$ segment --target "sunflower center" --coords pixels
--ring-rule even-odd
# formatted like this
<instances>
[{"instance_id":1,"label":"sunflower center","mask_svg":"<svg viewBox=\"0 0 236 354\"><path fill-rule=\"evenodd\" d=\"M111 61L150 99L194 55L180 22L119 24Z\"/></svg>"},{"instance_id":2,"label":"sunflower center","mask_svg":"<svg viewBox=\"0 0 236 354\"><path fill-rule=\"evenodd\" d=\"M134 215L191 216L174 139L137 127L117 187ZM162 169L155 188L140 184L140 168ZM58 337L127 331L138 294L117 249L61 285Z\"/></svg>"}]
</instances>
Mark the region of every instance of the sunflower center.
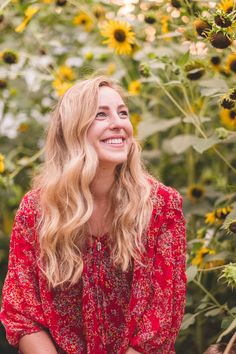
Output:
<instances>
[{"instance_id":1,"label":"sunflower center","mask_svg":"<svg viewBox=\"0 0 236 354\"><path fill-rule=\"evenodd\" d=\"M87 23L87 19L82 19L81 22L81 24L85 25Z\"/></svg>"},{"instance_id":2,"label":"sunflower center","mask_svg":"<svg viewBox=\"0 0 236 354\"><path fill-rule=\"evenodd\" d=\"M195 198L201 198L203 194L203 190L202 190L198 188L193 188L191 192L192 196Z\"/></svg>"},{"instance_id":3,"label":"sunflower center","mask_svg":"<svg viewBox=\"0 0 236 354\"><path fill-rule=\"evenodd\" d=\"M236 118L236 111L235 110L231 110L229 115L230 117L230 119L235 120Z\"/></svg>"},{"instance_id":4,"label":"sunflower center","mask_svg":"<svg viewBox=\"0 0 236 354\"><path fill-rule=\"evenodd\" d=\"M236 60L233 60L230 64L230 69L235 72L236 72Z\"/></svg>"},{"instance_id":5,"label":"sunflower center","mask_svg":"<svg viewBox=\"0 0 236 354\"><path fill-rule=\"evenodd\" d=\"M114 38L119 42L124 42L126 39L126 34L123 30L119 29L117 30L115 30L114 34Z\"/></svg>"}]
</instances>

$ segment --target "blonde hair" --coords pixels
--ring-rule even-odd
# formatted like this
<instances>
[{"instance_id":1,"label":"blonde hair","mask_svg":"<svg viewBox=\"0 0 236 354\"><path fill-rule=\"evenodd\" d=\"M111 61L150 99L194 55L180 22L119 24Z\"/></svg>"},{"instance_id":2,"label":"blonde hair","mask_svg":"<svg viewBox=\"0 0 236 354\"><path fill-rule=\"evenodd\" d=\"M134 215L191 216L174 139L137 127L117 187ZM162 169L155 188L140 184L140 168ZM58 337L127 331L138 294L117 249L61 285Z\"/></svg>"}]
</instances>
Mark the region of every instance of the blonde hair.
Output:
<instances>
[{"instance_id":1,"label":"blonde hair","mask_svg":"<svg viewBox=\"0 0 236 354\"><path fill-rule=\"evenodd\" d=\"M40 218L38 226L40 249L40 260L39 264L47 279L50 287L74 285L80 279L83 269L83 251L86 241L86 232L88 223L93 211L93 199L90 189L90 185L94 178L98 165L95 149L87 142L87 132L97 112L99 87L104 86L109 86L118 92L124 98L124 94L120 86L103 76L99 76L79 82L69 89L61 98L52 114L50 125L48 129L45 145L45 161L40 170L33 180L33 188L40 190ZM131 266L133 258L140 262L140 255L144 250L143 235L148 225L153 207L150 198L150 184L141 165L140 150L139 144L133 139L127 160L116 167L114 183L110 192L112 220L111 230L109 236L111 251L111 257L115 266L120 266L124 272Z\"/></svg>"}]
</instances>

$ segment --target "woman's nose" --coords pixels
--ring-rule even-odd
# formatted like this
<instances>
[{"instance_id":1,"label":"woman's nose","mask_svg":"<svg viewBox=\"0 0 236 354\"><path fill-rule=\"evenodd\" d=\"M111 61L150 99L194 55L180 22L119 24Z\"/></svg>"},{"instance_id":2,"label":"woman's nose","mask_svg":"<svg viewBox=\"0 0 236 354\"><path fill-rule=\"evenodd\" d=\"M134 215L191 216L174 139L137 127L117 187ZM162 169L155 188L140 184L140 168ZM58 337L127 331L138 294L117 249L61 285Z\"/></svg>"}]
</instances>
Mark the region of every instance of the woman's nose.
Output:
<instances>
[{"instance_id":1,"label":"woman's nose","mask_svg":"<svg viewBox=\"0 0 236 354\"><path fill-rule=\"evenodd\" d=\"M120 128L124 125L122 125L122 120L119 115L119 114L115 112L115 113L112 114L110 121L110 128L112 129L116 128Z\"/></svg>"}]
</instances>

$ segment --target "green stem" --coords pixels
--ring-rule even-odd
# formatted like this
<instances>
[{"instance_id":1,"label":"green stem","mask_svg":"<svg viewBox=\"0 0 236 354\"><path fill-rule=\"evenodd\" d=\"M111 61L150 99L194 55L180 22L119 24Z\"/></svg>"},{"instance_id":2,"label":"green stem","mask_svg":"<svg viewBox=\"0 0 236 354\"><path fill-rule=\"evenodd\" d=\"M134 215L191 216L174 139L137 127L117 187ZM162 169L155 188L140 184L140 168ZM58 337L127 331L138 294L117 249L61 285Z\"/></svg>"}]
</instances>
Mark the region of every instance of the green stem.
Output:
<instances>
[{"instance_id":1,"label":"green stem","mask_svg":"<svg viewBox=\"0 0 236 354\"><path fill-rule=\"evenodd\" d=\"M198 271L203 272L207 272L221 269L225 268L228 264L220 266L209 268L210 269L199 268ZM231 263L231 265L234 265L232 266L236 265L236 263Z\"/></svg>"},{"instance_id":2,"label":"green stem","mask_svg":"<svg viewBox=\"0 0 236 354\"><path fill-rule=\"evenodd\" d=\"M204 287L201 283L194 279L193 282L208 296L213 302L214 303L220 308L224 308L223 307L210 292Z\"/></svg>"},{"instance_id":3,"label":"green stem","mask_svg":"<svg viewBox=\"0 0 236 354\"><path fill-rule=\"evenodd\" d=\"M12 179L24 168L33 162L40 156L42 155L43 151L43 149L40 150L31 157L28 159L26 164L22 166L20 166L13 171L9 176L10 179Z\"/></svg>"},{"instance_id":4,"label":"green stem","mask_svg":"<svg viewBox=\"0 0 236 354\"><path fill-rule=\"evenodd\" d=\"M225 305L221 305L211 293L198 281L194 279L193 281L195 284L196 285L212 300L217 306L218 307L224 311L227 311L231 316L231 317L235 318L234 314L228 309L228 307L223 306Z\"/></svg>"}]
</instances>

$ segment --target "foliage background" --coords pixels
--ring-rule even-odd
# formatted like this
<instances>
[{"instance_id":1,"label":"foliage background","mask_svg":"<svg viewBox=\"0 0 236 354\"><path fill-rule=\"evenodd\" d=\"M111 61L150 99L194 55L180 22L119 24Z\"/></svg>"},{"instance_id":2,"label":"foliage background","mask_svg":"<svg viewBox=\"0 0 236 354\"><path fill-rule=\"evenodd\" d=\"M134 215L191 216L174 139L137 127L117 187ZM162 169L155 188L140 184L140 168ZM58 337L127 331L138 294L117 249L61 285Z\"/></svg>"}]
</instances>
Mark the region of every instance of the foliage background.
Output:
<instances>
[{"instance_id":1,"label":"foliage background","mask_svg":"<svg viewBox=\"0 0 236 354\"><path fill-rule=\"evenodd\" d=\"M235 285L236 281L235 255L236 237L236 193L235 182L236 162L235 139L236 135L235 76L236 71L235 14L235 2L231 0L214 1L164 0L149 1L141 0L105 0L101 1L51 0L31 1L13 0L3 2L0 8L0 73L0 289L3 284L7 268L9 240L14 216L22 196L30 187L30 181L43 159L44 134L49 118L50 112L60 95L77 80L88 77L96 72L107 75L119 81L127 91L131 118L137 138L142 144L144 161L149 171L166 184L175 187L183 196L188 235L188 288L186 312L181 330L176 345L177 353L202 353L211 344L219 340L227 342L236 329ZM0 351L5 354L16 352L6 344L4 330L0 327Z\"/></svg>"}]
</instances>

